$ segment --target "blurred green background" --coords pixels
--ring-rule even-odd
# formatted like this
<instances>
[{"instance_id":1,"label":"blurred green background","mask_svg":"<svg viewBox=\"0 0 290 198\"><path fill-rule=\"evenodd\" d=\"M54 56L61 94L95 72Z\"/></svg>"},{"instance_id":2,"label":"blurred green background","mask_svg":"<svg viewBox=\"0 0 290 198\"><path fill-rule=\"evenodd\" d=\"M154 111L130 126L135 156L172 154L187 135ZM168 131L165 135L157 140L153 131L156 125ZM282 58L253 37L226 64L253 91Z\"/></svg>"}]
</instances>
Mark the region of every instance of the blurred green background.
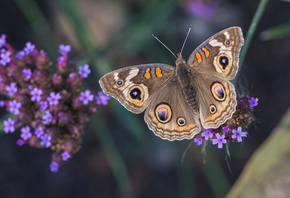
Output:
<instances>
[{"instance_id":1,"label":"blurred green background","mask_svg":"<svg viewBox=\"0 0 290 198\"><path fill-rule=\"evenodd\" d=\"M245 94L259 98L259 105L255 111L256 121L248 130L248 136L242 144L230 144L229 148L231 159L228 161L225 149L220 150L215 146L207 145L205 157L201 152L202 148L194 145L190 147L182 163L182 155L192 140L169 142L153 135L143 120L143 115L133 115L112 98L108 105L99 107L98 111L86 127L81 150L55 173L51 173L49 169L51 151L47 149L36 149L25 145L19 148L16 143L20 132L7 135L1 134L0 143L0 197L142 197L225 197L238 179L245 165L254 152L266 139L277 125L289 107L290 95L289 85L290 81L290 35L289 31L290 3L286 1L269 1L254 34L237 79L239 90ZM70 59L80 65L88 62L93 73L85 81L87 87L96 93L100 90L98 79L107 72L126 66L156 62L174 65L175 58L151 36L153 32L175 53L179 52L190 23L193 27L183 53L183 57L187 58L198 45L215 33L230 26L240 26L246 34L260 1L254 0L165 0L50 0L0 0L0 34L7 34L7 42L20 51L29 40L39 49L44 49L55 64L58 56L58 44L72 44L72 51L69 55ZM289 119L283 122L284 132L289 134ZM285 181L281 187L290 187L290 182ZM290 160L279 160L286 164ZM204 6L196 9L203 2ZM1 116L6 113L2 109ZM262 194L255 194L257 198ZM273 147L279 147L279 143Z\"/></svg>"}]
</instances>

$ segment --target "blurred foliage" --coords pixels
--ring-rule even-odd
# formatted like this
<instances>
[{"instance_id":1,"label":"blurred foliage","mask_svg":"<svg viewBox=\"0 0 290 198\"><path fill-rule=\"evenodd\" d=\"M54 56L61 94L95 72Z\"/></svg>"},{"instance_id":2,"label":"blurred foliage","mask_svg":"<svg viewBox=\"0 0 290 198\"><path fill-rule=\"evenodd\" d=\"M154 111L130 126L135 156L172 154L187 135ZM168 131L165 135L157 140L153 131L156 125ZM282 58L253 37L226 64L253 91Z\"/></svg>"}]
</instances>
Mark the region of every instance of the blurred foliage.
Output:
<instances>
[{"instance_id":1,"label":"blurred foliage","mask_svg":"<svg viewBox=\"0 0 290 198\"><path fill-rule=\"evenodd\" d=\"M232 188L230 192L228 193L227 198L231 198L254 197L258 198L263 197L290 197L290 169L289 165L290 161L290 146L289 142L290 136L290 107L279 124L272 132L266 141L257 149L248 162L245 167L240 177Z\"/></svg>"},{"instance_id":2,"label":"blurred foliage","mask_svg":"<svg viewBox=\"0 0 290 198\"><path fill-rule=\"evenodd\" d=\"M288 23L286 24L285 24L270 28L260 33L260 38L264 40L281 39L286 37L290 37L290 24Z\"/></svg>"}]
</instances>

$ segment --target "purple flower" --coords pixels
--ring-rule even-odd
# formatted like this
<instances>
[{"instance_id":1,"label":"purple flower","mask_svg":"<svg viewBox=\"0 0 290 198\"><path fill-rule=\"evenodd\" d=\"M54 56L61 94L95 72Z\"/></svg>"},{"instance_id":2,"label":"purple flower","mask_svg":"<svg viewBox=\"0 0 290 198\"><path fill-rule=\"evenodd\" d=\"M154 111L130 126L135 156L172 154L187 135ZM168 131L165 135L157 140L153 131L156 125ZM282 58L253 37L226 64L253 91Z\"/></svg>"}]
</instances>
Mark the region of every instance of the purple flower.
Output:
<instances>
[{"instance_id":1,"label":"purple flower","mask_svg":"<svg viewBox=\"0 0 290 198\"><path fill-rule=\"evenodd\" d=\"M28 80L30 79L32 74L31 69L27 68L29 69L23 69L22 72L22 76Z\"/></svg>"},{"instance_id":2,"label":"purple flower","mask_svg":"<svg viewBox=\"0 0 290 198\"><path fill-rule=\"evenodd\" d=\"M222 127L222 130L227 133L228 131L229 133L229 127Z\"/></svg>"},{"instance_id":3,"label":"purple flower","mask_svg":"<svg viewBox=\"0 0 290 198\"><path fill-rule=\"evenodd\" d=\"M90 65L86 64L82 67L81 65L79 68L79 73L83 78L87 78L88 76L91 72L90 68L89 70L89 66Z\"/></svg>"},{"instance_id":4,"label":"purple flower","mask_svg":"<svg viewBox=\"0 0 290 198\"><path fill-rule=\"evenodd\" d=\"M54 161L52 161L50 165L50 168L51 172L57 172L58 170L58 163Z\"/></svg>"},{"instance_id":5,"label":"purple flower","mask_svg":"<svg viewBox=\"0 0 290 198\"><path fill-rule=\"evenodd\" d=\"M1 56L0 65L1 63L4 67L8 62L9 64L11 60L10 56L12 54L8 51L1 53L0 58Z\"/></svg>"},{"instance_id":6,"label":"purple flower","mask_svg":"<svg viewBox=\"0 0 290 198\"><path fill-rule=\"evenodd\" d=\"M40 138L44 133L44 131L42 127L40 126L36 128L34 132L34 133L36 136L36 137Z\"/></svg>"},{"instance_id":7,"label":"purple flower","mask_svg":"<svg viewBox=\"0 0 290 198\"><path fill-rule=\"evenodd\" d=\"M223 143L224 145L227 141L225 139L225 135L222 135L222 136L218 133L216 133L216 139L212 139L212 143L213 145L218 144L218 148L220 148L220 150L223 146Z\"/></svg>"},{"instance_id":8,"label":"purple flower","mask_svg":"<svg viewBox=\"0 0 290 198\"><path fill-rule=\"evenodd\" d=\"M9 117L6 121L5 119L3 123L4 127L4 131L6 134L10 132L13 133L15 130L14 126L15 122L10 118Z\"/></svg>"},{"instance_id":9,"label":"purple flower","mask_svg":"<svg viewBox=\"0 0 290 198\"><path fill-rule=\"evenodd\" d=\"M252 97L249 101L250 105L250 107L254 107L258 105L258 100L260 99Z\"/></svg>"},{"instance_id":10,"label":"purple flower","mask_svg":"<svg viewBox=\"0 0 290 198\"><path fill-rule=\"evenodd\" d=\"M106 95L101 91L99 91L97 96L95 97L97 105L107 105L108 103L108 99L109 101L110 97Z\"/></svg>"},{"instance_id":11,"label":"purple flower","mask_svg":"<svg viewBox=\"0 0 290 198\"><path fill-rule=\"evenodd\" d=\"M81 92L80 95L80 96L79 100L83 102L84 105L86 105L90 102L88 101L93 101L94 97L93 93L92 95L90 90L86 90L85 92Z\"/></svg>"},{"instance_id":12,"label":"purple flower","mask_svg":"<svg viewBox=\"0 0 290 198\"><path fill-rule=\"evenodd\" d=\"M63 56L61 56L57 58L57 62L60 64L64 63L64 59L65 60Z\"/></svg>"},{"instance_id":13,"label":"purple flower","mask_svg":"<svg viewBox=\"0 0 290 198\"><path fill-rule=\"evenodd\" d=\"M47 135L48 134L44 134L40 137L41 141L40 144L41 146L45 146L47 149L50 145L51 147L51 136Z\"/></svg>"},{"instance_id":14,"label":"purple flower","mask_svg":"<svg viewBox=\"0 0 290 198\"><path fill-rule=\"evenodd\" d=\"M45 114L42 115L42 118L43 122L45 125L51 123L53 118L52 114L47 110L46 109Z\"/></svg>"},{"instance_id":15,"label":"purple flower","mask_svg":"<svg viewBox=\"0 0 290 198\"><path fill-rule=\"evenodd\" d=\"M21 59L25 56L25 52L24 51L19 51L16 55L15 54L16 58L20 60Z\"/></svg>"},{"instance_id":16,"label":"purple flower","mask_svg":"<svg viewBox=\"0 0 290 198\"><path fill-rule=\"evenodd\" d=\"M242 137L247 137L247 132L242 132L242 127L238 127L237 130L232 130L233 135L232 136L233 139L237 139L237 142L242 142Z\"/></svg>"},{"instance_id":17,"label":"purple flower","mask_svg":"<svg viewBox=\"0 0 290 198\"><path fill-rule=\"evenodd\" d=\"M2 34L0 38L0 48L1 48L5 45L6 41L6 35L4 34Z\"/></svg>"},{"instance_id":18,"label":"purple flower","mask_svg":"<svg viewBox=\"0 0 290 198\"><path fill-rule=\"evenodd\" d=\"M203 141L202 138L194 138L194 142L195 142L197 146L198 144L198 146L202 144Z\"/></svg>"},{"instance_id":19,"label":"purple flower","mask_svg":"<svg viewBox=\"0 0 290 198\"><path fill-rule=\"evenodd\" d=\"M49 97L47 98L47 102L48 101L50 106L57 105L59 102L58 101L61 97L60 93L55 94L55 92L51 92Z\"/></svg>"},{"instance_id":20,"label":"purple flower","mask_svg":"<svg viewBox=\"0 0 290 198\"><path fill-rule=\"evenodd\" d=\"M40 101L39 103L41 111L42 110L46 110L48 106L48 103L45 101Z\"/></svg>"},{"instance_id":21,"label":"purple flower","mask_svg":"<svg viewBox=\"0 0 290 198\"><path fill-rule=\"evenodd\" d=\"M11 101L8 102L9 106L9 112L15 114L13 115L18 115L20 113L19 108L21 108L22 104L21 106L21 103L19 103L14 99L15 100Z\"/></svg>"},{"instance_id":22,"label":"purple flower","mask_svg":"<svg viewBox=\"0 0 290 198\"><path fill-rule=\"evenodd\" d=\"M35 101L39 102L41 100L42 94L42 90L37 88L33 88L33 89L30 93L31 97L31 101Z\"/></svg>"},{"instance_id":23,"label":"purple flower","mask_svg":"<svg viewBox=\"0 0 290 198\"><path fill-rule=\"evenodd\" d=\"M62 156L63 161L66 161L72 156L68 153L70 152L65 151L61 154Z\"/></svg>"},{"instance_id":24,"label":"purple flower","mask_svg":"<svg viewBox=\"0 0 290 198\"><path fill-rule=\"evenodd\" d=\"M218 3L214 1L210 1L194 0L190 0L187 7L188 8L188 12L193 15L197 16L205 20L209 20L210 19L215 15L216 11L218 8Z\"/></svg>"},{"instance_id":25,"label":"purple flower","mask_svg":"<svg viewBox=\"0 0 290 198\"><path fill-rule=\"evenodd\" d=\"M26 45L26 47L24 49L25 54L28 55L32 52L34 51L35 45L31 44L31 42L27 42Z\"/></svg>"},{"instance_id":26,"label":"purple flower","mask_svg":"<svg viewBox=\"0 0 290 198\"><path fill-rule=\"evenodd\" d=\"M16 142L16 143L18 146L22 146L24 143L25 142L21 139L18 139Z\"/></svg>"},{"instance_id":27,"label":"purple flower","mask_svg":"<svg viewBox=\"0 0 290 198\"><path fill-rule=\"evenodd\" d=\"M1 100L0 101L0 107L4 107L5 105L5 101Z\"/></svg>"},{"instance_id":28,"label":"purple flower","mask_svg":"<svg viewBox=\"0 0 290 198\"><path fill-rule=\"evenodd\" d=\"M201 134L202 138L203 136L205 140L207 140L213 137L213 135L211 131L213 129L210 128L208 129L203 129L203 133Z\"/></svg>"},{"instance_id":29,"label":"purple flower","mask_svg":"<svg viewBox=\"0 0 290 198\"><path fill-rule=\"evenodd\" d=\"M11 97L12 96L18 91L18 87L17 89L16 84L17 83L14 82L10 83L9 87L8 84L5 88L6 92L7 90L7 95Z\"/></svg>"},{"instance_id":30,"label":"purple flower","mask_svg":"<svg viewBox=\"0 0 290 198\"><path fill-rule=\"evenodd\" d=\"M20 137L24 140L26 141L27 140L31 137L30 127L28 126L23 127L21 129L21 133Z\"/></svg>"},{"instance_id":31,"label":"purple flower","mask_svg":"<svg viewBox=\"0 0 290 198\"><path fill-rule=\"evenodd\" d=\"M71 46L69 45L63 45L62 43L59 47L59 51L58 52L63 55L64 55L71 51Z\"/></svg>"}]
</instances>

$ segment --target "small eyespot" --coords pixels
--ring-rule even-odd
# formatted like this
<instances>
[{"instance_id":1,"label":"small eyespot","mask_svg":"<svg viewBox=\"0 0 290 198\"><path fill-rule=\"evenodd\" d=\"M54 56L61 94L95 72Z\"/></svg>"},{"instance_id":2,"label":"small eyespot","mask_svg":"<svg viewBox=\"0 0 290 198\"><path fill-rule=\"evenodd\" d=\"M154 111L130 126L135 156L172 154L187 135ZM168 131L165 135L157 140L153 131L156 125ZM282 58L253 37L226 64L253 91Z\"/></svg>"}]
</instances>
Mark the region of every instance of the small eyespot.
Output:
<instances>
[{"instance_id":1,"label":"small eyespot","mask_svg":"<svg viewBox=\"0 0 290 198\"><path fill-rule=\"evenodd\" d=\"M225 41L226 45L230 45L231 43L231 41L230 40L226 40L226 43Z\"/></svg>"},{"instance_id":2,"label":"small eyespot","mask_svg":"<svg viewBox=\"0 0 290 198\"><path fill-rule=\"evenodd\" d=\"M211 104L213 105L210 105L209 110L211 114L215 114L217 110L215 105Z\"/></svg>"},{"instance_id":3,"label":"small eyespot","mask_svg":"<svg viewBox=\"0 0 290 198\"><path fill-rule=\"evenodd\" d=\"M220 56L219 58L219 62L223 69L224 71L226 68L229 64L229 59L225 56Z\"/></svg>"},{"instance_id":4,"label":"small eyespot","mask_svg":"<svg viewBox=\"0 0 290 198\"><path fill-rule=\"evenodd\" d=\"M177 124L180 126L185 126L186 125L186 121L183 117L179 117L178 119L177 117Z\"/></svg>"},{"instance_id":5,"label":"small eyespot","mask_svg":"<svg viewBox=\"0 0 290 198\"><path fill-rule=\"evenodd\" d=\"M117 83L118 87L119 86L123 85L123 81L122 80L118 80Z\"/></svg>"}]
</instances>

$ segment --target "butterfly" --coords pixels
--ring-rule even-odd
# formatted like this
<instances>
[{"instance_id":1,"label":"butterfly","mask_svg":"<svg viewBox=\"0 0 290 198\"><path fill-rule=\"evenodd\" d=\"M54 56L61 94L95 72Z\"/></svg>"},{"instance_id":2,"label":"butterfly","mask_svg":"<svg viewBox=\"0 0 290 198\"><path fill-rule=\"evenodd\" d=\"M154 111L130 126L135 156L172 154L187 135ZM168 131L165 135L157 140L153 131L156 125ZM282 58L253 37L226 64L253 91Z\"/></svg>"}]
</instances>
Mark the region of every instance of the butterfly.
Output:
<instances>
[{"instance_id":1,"label":"butterfly","mask_svg":"<svg viewBox=\"0 0 290 198\"><path fill-rule=\"evenodd\" d=\"M144 119L150 129L158 136L171 141L175 140L192 139L196 134L200 133L202 129L217 128L231 118L236 109L236 94L234 85L229 81L235 77L238 70L239 58L240 50L244 43L244 39L242 31L240 27L230 27L217 33L205 41L193 51L187 61L178 53L175 63L176 67L160 63L145 64L126 67L110 72L102 77L99 82L104 93L115 98L128 110L134 113L139 114L145 110Z\"/></svg>"}]
</instances>

